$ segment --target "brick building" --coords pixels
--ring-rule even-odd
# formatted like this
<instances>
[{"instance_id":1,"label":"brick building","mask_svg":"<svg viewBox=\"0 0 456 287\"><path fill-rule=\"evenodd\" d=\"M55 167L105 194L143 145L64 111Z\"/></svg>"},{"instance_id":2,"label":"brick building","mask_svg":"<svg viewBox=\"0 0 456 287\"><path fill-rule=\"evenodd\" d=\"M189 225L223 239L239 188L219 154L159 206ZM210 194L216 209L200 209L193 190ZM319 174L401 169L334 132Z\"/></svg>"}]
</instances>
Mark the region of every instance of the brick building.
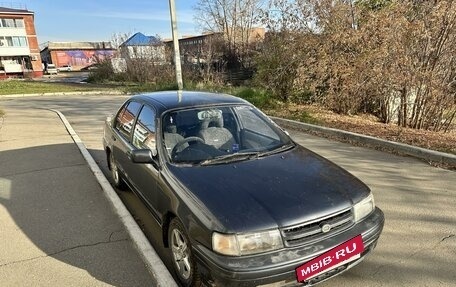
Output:
<instances>
[{"instance_id":1,"label":"brick building","mask_svg":"<svg viewBox=\"0 0 456 287\"><path fill-rule=\"evenodd\" d=\"M47 42L41 50L41 59L45 62L54 64L58 68L67 65L71 65L75 71L83 68L97 63L103 60L111 58L116 54L116 50L112 48L111 43L107 42Z\"/></svg>"},{"instance_id":2,"label":"brick building","mask_svg":"<svg viewBox=\"0 0 456 287\"><path fill-rule=\"evenodd\" d=\"M190 36L184 36L178 40L182 63L183 65L190 64L199 64L214 60L221 56L221 47L223 44L222 40L224 35L221 33L207 33L202 35ZM171 51L173 48L173 40L165 40L165 43ZM171 52L167 53L171 56L174 56ZM170 61L174 61L171 58Z\"/></svg>"},{"instance_id":3,"label":"brick building","mask_svg":"<svg viewBox=\"0 0 456 287\"><path fill-rule=\"evenodd\" d=\"M210 32L194 36L184 36L178 40L180 52L183 64L204 64L209 62L213 62L222 57L228 41L236 40L235 42L250 46L252 49L264 40L265 36L265 28L252 28L247 30L241 30L231 31L229 36L221 32ZM172 51L173 47L173 41L170 39L163 41Z\"/></svg>"},{"instance_id":4,"label":"brick building","mask_svg":"<svg viewBox=\"0 0 456 287\"><path fill-rule=\"evenodd\" d=\"M40 56L40 52L34 24L34 12L23 9L16 9L0 7L0 78L4 78L17 76L22 77L39 77L43 75L42 63Z\"/></svg>"}]
</instances>

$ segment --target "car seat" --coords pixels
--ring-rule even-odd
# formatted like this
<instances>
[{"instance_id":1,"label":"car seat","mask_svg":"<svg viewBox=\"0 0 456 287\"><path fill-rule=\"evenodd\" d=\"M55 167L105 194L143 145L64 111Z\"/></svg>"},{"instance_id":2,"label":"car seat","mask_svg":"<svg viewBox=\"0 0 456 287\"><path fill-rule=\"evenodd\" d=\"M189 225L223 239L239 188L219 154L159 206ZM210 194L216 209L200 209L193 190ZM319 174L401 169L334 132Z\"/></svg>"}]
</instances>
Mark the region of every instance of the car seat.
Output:
<instances>
[{"instance_id":1,"label":"car seat","mask_svg":"<svg viewBox=\"0 0 456 287\"><path fill-rule=\"evenodd\" d=\"M198 136L202 138L206 144L211 145L221 150L228 151L228 152L232 150L233 144L235 144L235 140L233 136L229 130L223 127L223 117L214 117L208 118L203 120L201 124L201 128L198 134Z\"/></svg>"},{"instance_id":2,"label":"car seat","mask_svg":"<svg viewBox=\"0 0 456 287\"><path fill-rule=\"evenodd\" d=\"M171 156L171 152L176 144L184 139L184 137L178 133L177 132L177 126L175 125L167 125L165 129L164 136L164 140L166 149L169 155L170 156ZM186 143L179 147L178 152L179 152L188 147L188 143Z\"/></svg>"}]
</instances>

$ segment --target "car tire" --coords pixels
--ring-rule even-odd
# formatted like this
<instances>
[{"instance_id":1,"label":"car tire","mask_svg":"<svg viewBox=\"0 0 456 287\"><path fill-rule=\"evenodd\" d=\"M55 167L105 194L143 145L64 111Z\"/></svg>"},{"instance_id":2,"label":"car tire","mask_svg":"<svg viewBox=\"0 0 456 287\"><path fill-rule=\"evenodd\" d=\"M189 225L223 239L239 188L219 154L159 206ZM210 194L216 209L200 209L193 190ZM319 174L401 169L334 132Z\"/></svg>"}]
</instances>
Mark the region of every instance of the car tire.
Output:
<instances>
[{"instance_id":1,"label":"car tire","mask_svg":"<svg viewBox=\"0 0 456 287\"><path fill-rule=\"evenodd\" d=\"M122 178L121 177L119 170L115 161L114 155L111 151L109 154L109 165L113 182L114 187L115 187L121 190L125 190L126 189L126 185Z\"/></svg>"},{"instance_id":2,"label":"car tire","mask_svg":"<svg viewBox=\"0 0 456 287\"><path fill-rule=\"evenodd\" d=\"M201 286L201 282L193 254L190 241L186 232L181 222L177 218L173 218L170 223L168 230L168 240L170 253L173 264L173 268L182 286L188 287L189 286Z\"/></svg>"}]
</instances>

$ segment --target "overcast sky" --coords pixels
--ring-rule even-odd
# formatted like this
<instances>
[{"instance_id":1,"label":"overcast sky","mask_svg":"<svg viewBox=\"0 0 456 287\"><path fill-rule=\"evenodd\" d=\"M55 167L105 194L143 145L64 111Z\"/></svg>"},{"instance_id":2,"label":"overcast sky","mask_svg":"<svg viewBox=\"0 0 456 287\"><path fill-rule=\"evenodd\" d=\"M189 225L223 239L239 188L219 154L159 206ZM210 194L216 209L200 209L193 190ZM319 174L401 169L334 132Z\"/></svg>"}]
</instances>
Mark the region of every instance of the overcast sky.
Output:
<instances>
[{"instance_id":1,"label":"overcast sky","mask_svg":"<svg viewBox=\"0 0 456 287\"><path fill-rule=\"evenodd\" d=\"M132 0L128 1L114 0L79 0L75 1L63 0L22 0L4 1L0 0L0 4L25 5L27 9L35 13L35 24L39 44L49 41L110 41L113 34L131 34L139 32L149 36L157 34L163 38L171 38L169 0ZM200 34L193 18L193 8L198 0L175 0L177 12L179 38L183 35L191 35Z\"/></svg>"}]
</instances>

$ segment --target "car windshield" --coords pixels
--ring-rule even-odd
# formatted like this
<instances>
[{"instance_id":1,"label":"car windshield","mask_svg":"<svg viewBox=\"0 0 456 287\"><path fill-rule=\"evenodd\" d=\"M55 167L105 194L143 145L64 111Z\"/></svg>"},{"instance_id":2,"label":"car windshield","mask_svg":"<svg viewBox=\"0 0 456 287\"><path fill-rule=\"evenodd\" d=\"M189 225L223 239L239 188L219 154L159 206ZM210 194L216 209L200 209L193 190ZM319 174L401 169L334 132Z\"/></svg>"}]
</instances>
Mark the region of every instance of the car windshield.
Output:
<instances>
[{"instance_id":1,"label":"car windshield","mask_svg":"<svg viewBox=\"0 0 456 287\"><path fill-rule=\"evenodd\" d=\"M199 164L203 165L220 164L236 161L247 160L281 152L293 147L294 143L281 129L259 110L249 105L201 107L169 112L163 116L162 121L163 140L168 159L174 163Z\"/></svg>"}]
</instances>

